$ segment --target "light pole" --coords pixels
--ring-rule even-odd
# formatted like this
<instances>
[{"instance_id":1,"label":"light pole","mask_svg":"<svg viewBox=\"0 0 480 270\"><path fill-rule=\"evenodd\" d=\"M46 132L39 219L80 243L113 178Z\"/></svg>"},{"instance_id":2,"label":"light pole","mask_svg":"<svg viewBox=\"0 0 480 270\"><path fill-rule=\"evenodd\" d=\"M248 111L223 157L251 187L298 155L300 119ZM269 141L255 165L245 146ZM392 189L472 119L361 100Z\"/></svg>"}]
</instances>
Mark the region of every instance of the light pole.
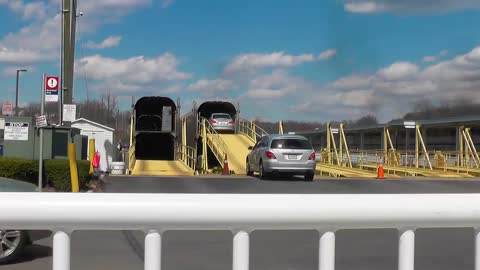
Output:
<instances>
[{"instance_id":1,"label":"light pole","mask_svg":"<svg viewBox=\"0 0 480 270\"><path fill-rule=\"evenodd\" d=\"M27 72L27 70L25 69L18 69L20 70L16 70L16 93L15 110L15 116L17 116L18 112L18 100L19 84L19 73L22 72Z\"/></svg>"}]
</instances>

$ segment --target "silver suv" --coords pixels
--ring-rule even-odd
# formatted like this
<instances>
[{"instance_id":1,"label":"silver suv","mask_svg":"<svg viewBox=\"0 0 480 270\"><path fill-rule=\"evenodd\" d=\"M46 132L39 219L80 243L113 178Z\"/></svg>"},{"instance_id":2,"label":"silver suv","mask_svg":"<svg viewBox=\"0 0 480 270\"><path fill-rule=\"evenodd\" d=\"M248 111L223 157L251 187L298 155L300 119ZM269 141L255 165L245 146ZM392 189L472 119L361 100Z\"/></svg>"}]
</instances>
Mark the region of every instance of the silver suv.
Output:
<instances>
[{"instance_id":1,"label":"silver suv","mask_svg":"<svg viewBox=\"0 0 480 270\"><path fill-rule=\"evenodd\" d=\"M246 164L246 169L247 175L251 176L257 171L261 180L272 175L282 174L299 175L303 175L307 181L312 181L314 177L316 165L316 155L311 143L308 139L302 136L294 135L271 135L263 137L254 147L248 147L251 152L247 157Z\"/></svg>"}]
</instances>

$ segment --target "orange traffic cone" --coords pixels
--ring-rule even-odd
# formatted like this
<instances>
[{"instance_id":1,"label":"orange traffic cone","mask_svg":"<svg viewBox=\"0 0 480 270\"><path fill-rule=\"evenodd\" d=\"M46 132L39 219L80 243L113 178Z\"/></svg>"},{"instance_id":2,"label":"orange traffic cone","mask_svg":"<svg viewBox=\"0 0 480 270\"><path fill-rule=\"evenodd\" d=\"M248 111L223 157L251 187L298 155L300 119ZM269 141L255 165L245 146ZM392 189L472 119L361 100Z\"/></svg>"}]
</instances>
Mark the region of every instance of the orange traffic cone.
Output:
<instances>
[{"instance_id":1,"label":"orange traffic cone","mask_svg":"<svg viewBox=\"0 0 480 270\"><path fill-rule=\"evenodd\" d=\"M225 154L224 164L223 169L223 175L229 175L230 173L228 163L227 154Z\"/></svg>"},{"instance_id":2,"label":"orange traffic cone","mask_svg":"<svg viewBox=\"0 0 480 270\"><path fill-rule=\"evenodd\" d=\"M385 179L383 166L383 162L381 162L378 169L377 174L377 179Z\"/></svg>"}]
</instances>

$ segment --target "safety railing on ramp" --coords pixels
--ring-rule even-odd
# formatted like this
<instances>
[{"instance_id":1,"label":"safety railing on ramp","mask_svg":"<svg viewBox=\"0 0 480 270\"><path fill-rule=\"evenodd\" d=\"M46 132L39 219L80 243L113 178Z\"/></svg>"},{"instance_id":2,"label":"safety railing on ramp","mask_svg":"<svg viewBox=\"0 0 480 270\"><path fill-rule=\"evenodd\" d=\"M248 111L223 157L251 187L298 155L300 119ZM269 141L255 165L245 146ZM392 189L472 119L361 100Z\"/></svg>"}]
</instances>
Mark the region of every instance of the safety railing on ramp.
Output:
<instances>
[{"instance_id":1,"label":"safety railing on ramp","mask_svg":"<svg viewBox=\"0 0 480 270\"><path fill-rule=\"evenodd\" d=\"M128 163L129 161L128 166L129 174L134 170L136 162L135 151L135 144L131 144L129 149L128 150L129 156Z\"/></svg>"},{"instance_id":2,"label":"safety railing on ramp","mask_svg":"<svg viewBox=\"0 0 480 270\"><path fill-rule=\"evenodd\" d=\"M269 135L268 132L267 132L254 123L256 122L243 119L240 119L239 124L239 128L238 132L245 134L245 135L255 143L258 139L260 139L265 136Z\"/></svg>"},{"instance_id":3,"label":"safety railing on ramp","mask_svg":"<svg viewBox=\"0 0 480 270\"><path fill-rule=\"evenodd\" d=\"M225 155L227 152L227 146L218 133L213 127L210 123L210 122L205 119L202 119L200 124L203 134L203 130L205 130L205 140L208 146L212 151L214 155L221 165L222 164L223 164L225 159Z\"/></svg>"},{"instance_id":4,"label":"safety railing on ramp","mask_svg":"<svg viewBox=\"0 0 480 270\"><path fill-rule=\"evenodd\" d=\"M392 175L405 176L442 177L447 178L461 178L475 176L480 176L480 170L475 168L475 164L471 160L467 162L465 157L461 159L458 152L454 151L450 152L428 151L424 153L417 153L414 151L390 150L386 151L382 149L374 150L355 150L350 150L350 159L353 165L349 171L356 171L359 178L362 174L366 176L373 171L375 173L381 163L385 172ZM344 170L345 165L347 160L349 160L345 154L341 155L332 151L329 153L324 149L320 155L320 160L317 166L322 166L323 171L334 170L332 169Z\"/></svg>"},{"instance_id":5,"label":"safety railing on ramp","mask_svg":"<svg viewBox=\"0 0 480 270\"><path fill-rule=\"evenodd\" d=\"M474 228L475 262L475 269L480 269L480 194L399 194L371 195L341 194L329 195L285 194L137 194L68 193L3 193L0 197L0 228L8 230L53 230L53 270L69 270L71 266L71 239L72 232L79 230L87 231L100 230L139 230L145 232L144 257L144 270L160 270L162 262L162 237L165 232L173 230L228 230L232 232L233 242L232 270L248 270L250 266L250 234L257 230L314 230L318 232L318 270L335 270L336 243L336 231L342 229L380 229L393 228L398 230L398 270L414 270L415 260L415 238L416 230L422 228Z\"/></svg>"},{"instance_id":6,"label":"safety railing on ramp","mask_svg":"<svg viewBox=\"0 0 480 270\"><path fill-rule=\"evenodd\" d=\"M180 145L177 147L178 151L177 155L179 159L189 167L193 171L197 170L196 169L196 149L193 148L186 145Z\"/></svg>"}]
</instances>

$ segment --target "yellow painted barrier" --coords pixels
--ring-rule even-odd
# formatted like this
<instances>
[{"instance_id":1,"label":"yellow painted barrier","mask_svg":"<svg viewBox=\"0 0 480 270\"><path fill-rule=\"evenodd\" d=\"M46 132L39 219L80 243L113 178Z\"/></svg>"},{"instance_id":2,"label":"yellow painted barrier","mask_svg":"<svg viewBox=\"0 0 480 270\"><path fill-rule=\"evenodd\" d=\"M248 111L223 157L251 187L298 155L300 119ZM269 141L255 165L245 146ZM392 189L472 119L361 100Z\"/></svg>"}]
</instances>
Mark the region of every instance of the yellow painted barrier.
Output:
<instances>
[{"instance_id":1,"label":"yellow painted barrier","mask_svg":"<svg viewBox=\"0 0 480 270\"><path fill-rule=\"evenodd\" d=\"M78 173L76 158L75 144L71 143L69 143L68 148L68 154L70 166L70 172L71 180L72 192L79 192L79 188Z\"/></svg>"},{"instance_id":2,"label":"yellow painted barrier","mask_svg":"<svg viewBox=\"0 0 480 270\"><path fill-rule=\"evenodd\" d=\"M90 174L94 174L94 171L93 162L92 162L94 158L95 152L95 139L90 139L89 142L89 156L90 168L89 172Z\"/></svg>"}]
</instances>

